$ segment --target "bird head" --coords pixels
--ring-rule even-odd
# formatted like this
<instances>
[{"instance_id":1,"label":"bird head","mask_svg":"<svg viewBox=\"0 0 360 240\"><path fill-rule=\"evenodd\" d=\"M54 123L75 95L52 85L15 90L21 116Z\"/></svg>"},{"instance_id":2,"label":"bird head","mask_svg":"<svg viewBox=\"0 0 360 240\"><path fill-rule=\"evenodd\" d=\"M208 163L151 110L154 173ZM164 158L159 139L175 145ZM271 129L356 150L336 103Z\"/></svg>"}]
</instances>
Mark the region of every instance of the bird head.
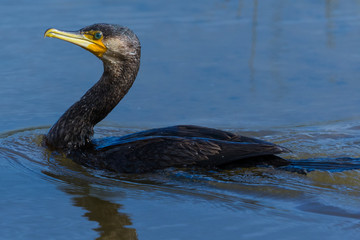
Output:
<instances>
[{"instance_id":1,"label":"bird head","mask_svg":"<svg viewBox=\"0 0 360 240\"><path fill-rule=\"evenodd\" d=\"M136 58L140 58L140 43L136 35L129 29L120 25L100 23L101 24L94 24L83 28L78 31L64 31L52 28L47 30L44 35L44 37L48 37L57 38L77 45L89 51L102 60L112 62L116 61Z\"/></svg>"}]
</instances>

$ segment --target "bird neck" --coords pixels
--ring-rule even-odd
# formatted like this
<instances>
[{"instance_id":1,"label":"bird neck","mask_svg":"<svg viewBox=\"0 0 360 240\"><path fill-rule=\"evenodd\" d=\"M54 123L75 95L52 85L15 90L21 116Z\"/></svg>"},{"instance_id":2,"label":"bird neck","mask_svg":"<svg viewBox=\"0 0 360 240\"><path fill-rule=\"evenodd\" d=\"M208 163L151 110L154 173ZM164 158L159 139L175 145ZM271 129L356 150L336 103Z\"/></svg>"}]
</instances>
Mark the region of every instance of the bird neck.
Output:
<instances>
[{"instance_id":1,"label":"bird neck","mask_svg":"<svg viewBox=\"0 0 360 240\"><path fill-rule=\"evenodd\" d=\"M46 136L46 141L49 146L58 149L74 149L86 146L91 140L94 133L93 129L95 125L106 117L126 94L132 85L136 77L139 67L139 60L135 59L135 60L125 62L124 60L120 62L104 62L104 73L98 82L86 92L82 98L71 106L52 127Z\"/></svg>"}]
</instances>

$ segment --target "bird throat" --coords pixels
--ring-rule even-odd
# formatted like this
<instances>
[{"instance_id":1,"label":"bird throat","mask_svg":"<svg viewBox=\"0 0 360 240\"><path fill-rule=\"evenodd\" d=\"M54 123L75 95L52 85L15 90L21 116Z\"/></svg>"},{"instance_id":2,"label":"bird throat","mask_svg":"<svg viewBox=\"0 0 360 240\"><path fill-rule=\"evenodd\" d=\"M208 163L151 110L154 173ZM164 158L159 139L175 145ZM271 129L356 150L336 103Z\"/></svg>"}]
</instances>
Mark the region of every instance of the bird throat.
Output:
<instances>
[{"instance_id":1,"label":"bird throat","mask_svg":"<svg viewBox=\"0 0 360 240\"><path fill-rule=\"evenodd\" d=\"M59 119L51 128L45 138L46 143L49 147L57 149L69 150L76 149L88 146L94 133L94 126L106 117L126 94L135 80L139 67L139 62L135 59L134 61L113 63L108 63L104 62L104 72L99 81L82 96L80 100L73 104Z\"/></svg>"}]
</instances>

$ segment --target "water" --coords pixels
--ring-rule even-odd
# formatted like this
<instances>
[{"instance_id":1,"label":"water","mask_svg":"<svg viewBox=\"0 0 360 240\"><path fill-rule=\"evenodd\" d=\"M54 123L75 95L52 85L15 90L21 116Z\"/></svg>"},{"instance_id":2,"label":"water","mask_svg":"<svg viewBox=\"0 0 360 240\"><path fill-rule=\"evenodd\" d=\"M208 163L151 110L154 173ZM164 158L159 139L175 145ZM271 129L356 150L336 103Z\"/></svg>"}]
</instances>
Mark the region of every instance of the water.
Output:
<instances>
[{"instance_id":1,"label":"water","mask_svg":"<svg viewBox=\"0 0 360 240\"><path fill-rule=\"evenodd\" d=\"M36 1L4 1L0 4L2 43L0 74L0 239L261 239L265 237L269 239L355 239L360 233L359 170L335 171L313 171L306 175L268 168L239 169L221 172L194 171L183 169L170 169L146 175L114 174L84 168L61 156L52 153L40 146L41 136L73 102L101 77L102 65L94 56L80 48L55 39L43 39L43 33L49 26L71 31L96 22L118 23L131 27L142 41L142 60L140 72L134 86L120 104L96 129L96 137L120 135L149 128L181 124L195 124L219 128L281 144L294 152L283 156L290 159L321 159L350 158L351 162L358 163L360 135L359 89L360 1L297 1L215 0L199 2L187 1L169 2L121 1Z\"/></svg>"}]
</instances>

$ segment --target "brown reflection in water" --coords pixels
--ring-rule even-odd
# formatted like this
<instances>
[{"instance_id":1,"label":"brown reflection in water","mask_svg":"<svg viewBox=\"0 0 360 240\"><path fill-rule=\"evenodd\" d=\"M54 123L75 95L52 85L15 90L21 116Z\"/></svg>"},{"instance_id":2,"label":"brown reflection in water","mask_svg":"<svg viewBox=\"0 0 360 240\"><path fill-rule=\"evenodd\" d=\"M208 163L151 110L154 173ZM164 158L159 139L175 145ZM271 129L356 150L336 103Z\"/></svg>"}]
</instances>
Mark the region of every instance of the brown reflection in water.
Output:
<instances>
[{"instance_id":1,"label":"brown reflection in water","mask_svg":"<svg viewBox=\"0 0 360 240\"><path fill-rule=\"evenodd\" d=\"M237 18L241 17L242 13L243 5L243 0L239 0L239 2L237 12Z\"/></svg>"},{"instance_id":2,"label":"brown reflection in water","mask_svg":"<svg viewBox=\"0 0 360 240\"><path fill-rule=\"evenodd\" d=\"M279 0L274 5L274 11L273 9L270 25L272 36L270 39L270 59L269 63L270 69L269 69L271 76L271 81L275 81L277 85L275 97L280 102L284 94L284 93L288 91L285 84L287 80L283 76L283 66L281 62L282 57L286 57L286 51L284 48L285 44L284 39L284 31L282 22L285 9L285 1Z\"/></svg>"},{"instance_id":3,"label":"brown reflection in water","mask_svg":"<svg viewBox=\"0 0 360 240\"><path fill-rule=\"evenodd\" d=\"M338 2L337 0L326 0L325 5L325 14L327 22L326 23L326 40L327 38L326 44L328 48L332 48L332 49L336 47L336 44L334 34L334 18L333 13L336 8L337 8ZM333 73L328 76L329 79L327 80L331 83L333 83L337 81L337 76Z\"/></svg>"},{"instance_id":4,"label":"brown reflection in water","mask_svg":"<svg viewBox=\"0 0 360 240\"><path fill-rule=\"evenodd\" d=\"M73 198L74 206L80 207L88 211L84 216L88 218L91 221L95 221L99 223L100 227L95 229L93 229L100 233L100 237L97 239L122 239L126 240L137 239L136 230L132 228L127 228L126 226L132 225L132 224L129 218L126 214L117 212L122 206L122 205L103 200L97 197L92 196L88 195Z\"/></svg>"},{"instance_id":5,"label":"brown reflection in water","mask_svg":"<svg viewBox=\"0 0 360 240\"><path fill-rule=\"evenodd\" d=\"M251 90L252 92L255 91L255 84L254 80L255 76L255 69L254 64L256 53L256 48L257 34L256 30L257 26L258 4L258 0L254 0L253 13L252 20L252 24L251 47L251 52L249 62L250 76L251 86Z\"/></svg>"},{"instance_id":6,"label":"brown reflection in water","mask_svg":"<svg viewBox=\"0 0 360 240\"><path fill-rule=\"evenodd\" d=\"M326 27L327 46L330 48L331 48L335 47L334 34L333 35L334 25L333 16L333 12L336 6L335 6L337 3L337 1L331 0L326 0L325 9L325 15L327 20Z\"/></svg>"},{"instance_id":7,"label":"brown reflection in water","mask_svg":"<svg viewBox=\"0 0 360 240\"><path fill-rule=\"evenodd\" d=\"M84 215L88 220L97 222L100 226L94 230L101 235L96 239L107 239L130 240L134 240L138 239L137 236L136 229L127 227L133 225L128 215L118 212L122 208L121 204L111 202L100 198L100 197L92 195L93 192L99 192L99 189L95 189L91 185L97 179L87 172L80 166L67 159L60 156L54 156L56 162L54 168L49 171L43 171L43 173L52 178L60 180L65 183L58 188L72 197L73 206L79 207L87 211ZM121 197L121 194L117 194L117 196ZM66 169L61 169L62 166Z\"/></svg>"}]
</instances>

